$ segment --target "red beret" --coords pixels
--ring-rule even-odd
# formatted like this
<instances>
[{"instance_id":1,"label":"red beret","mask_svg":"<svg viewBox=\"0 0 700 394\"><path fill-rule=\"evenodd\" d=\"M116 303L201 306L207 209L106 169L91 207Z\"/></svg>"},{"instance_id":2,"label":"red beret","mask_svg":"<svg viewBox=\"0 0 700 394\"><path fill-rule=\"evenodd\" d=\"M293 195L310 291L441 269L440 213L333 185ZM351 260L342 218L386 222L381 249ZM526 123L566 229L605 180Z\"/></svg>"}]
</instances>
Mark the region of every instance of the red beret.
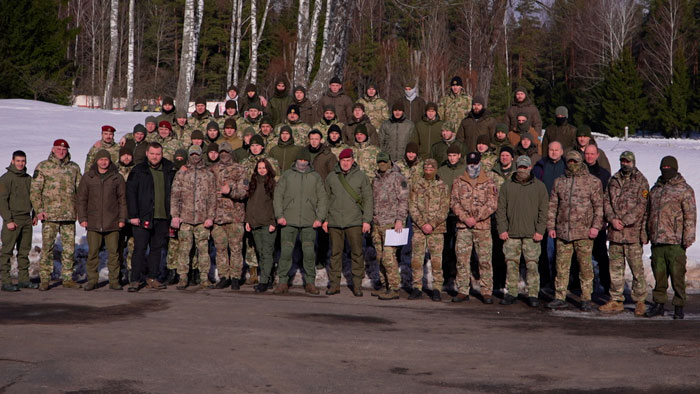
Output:
<instances>
[{"instance_id":1,"label":"red beret","mask_svg":"<svg viewBox=\"0 0 700 394\"><path fill-rule=\"evenodd\" d=\"M113 126L107 125L103 125L102 127L102 131L106 131L114 133L116 130Z\"/></svg>"},{"instance_id":2,"label":"red beret","mask_svg":"<svg viewBox=\"0 0 700 394\"><path fill-rule=\"evenodd\" d=\"M165 127L172 131L172 127L171 123L165 120L159 122L158 127Z\"/></svg>"},{"instance_id":3,"label":"red beret","mask_svg":"<svg viewBox=\"0 0 700 394\"><path fill-rule=\"evenodd\" d=\"M339 155L339 159L351 158L353 157L353 153L352 149L349 148L343 149Z\"/></svg>"},{"instance_id":4,"label":"red beret","mask_svg":"<svg viewBox=\"0 0 700 394\"><path fill-rule=\"evenodd\" d=\"M70 147L67 141L63 139L58 139L54 141L53 146L56 147L61 147L70 148Z\"/></svg>"}]
</instances>

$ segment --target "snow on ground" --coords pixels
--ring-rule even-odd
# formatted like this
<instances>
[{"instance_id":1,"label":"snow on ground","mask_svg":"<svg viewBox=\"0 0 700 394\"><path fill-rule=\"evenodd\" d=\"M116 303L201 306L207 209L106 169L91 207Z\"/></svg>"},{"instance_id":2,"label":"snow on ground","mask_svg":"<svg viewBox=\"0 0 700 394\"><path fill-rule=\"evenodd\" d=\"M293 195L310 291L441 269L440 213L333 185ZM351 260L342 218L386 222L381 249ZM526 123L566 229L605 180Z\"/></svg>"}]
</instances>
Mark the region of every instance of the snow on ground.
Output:
<instances>
[{"instance_id":1,"label":"snow on ground","mask_svg":"<svg viewBox=\"0 0 700 394\"><path fill-rule=\"evenodd\" d=\"M23 150L27 153L28 171L31 175L36 164L48 157L54 140L60 138L66 139L71 147L70 152L73 160L82 168L88 151L94 142L100 139L101 126L107 124L114 126L117 131L115 135L116 140L131 130L136 123L144 123L146 116L158 114L139 112L109 111L70 107L29 100L11 99L0 101L0 137L3 142L0 146L0 159L9 164L12 152L19 149ZM635 153L638 166L652 185L660 174L659 165L661 158L666 155L673 155L678 159L681 173L696 191L700 191L700 146L700 140L663 139L651 138L631 138L625 141L600 135L596 135L599 146L605 151L611 163L613 172L619 170L619 154L628 149ZM700 244L696 243L688 251L689 265L688 280L698 284L692 287L700 288ZM79 258L83 257L86 248L83 228L77 226L76 242L80 245L75 251ZM41 225L34 228L33 244L41 246ZM645 250L645 259L648 267L650 251L648 244ZM647 277L653 282L650 270ZM33 260L39 257L33 254Z\"/></svg>"}]
</instances>

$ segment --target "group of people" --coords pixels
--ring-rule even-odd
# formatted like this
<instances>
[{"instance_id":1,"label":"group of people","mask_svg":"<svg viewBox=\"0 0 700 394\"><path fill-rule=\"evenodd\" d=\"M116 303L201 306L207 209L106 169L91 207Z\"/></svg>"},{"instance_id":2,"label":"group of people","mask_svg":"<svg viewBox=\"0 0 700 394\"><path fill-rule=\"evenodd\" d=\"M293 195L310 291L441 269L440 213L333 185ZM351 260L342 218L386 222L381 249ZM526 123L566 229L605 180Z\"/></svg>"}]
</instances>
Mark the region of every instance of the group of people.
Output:
<instances>
[{"instance_id":1,"label":"group of people","mask_svg":"<svg viewBox=\"0 0 700 394\"><path fill-rule=\"evenodd\" d=\"M256 85L249 85L242 99L235 85L228 90L223 114L211 115L203 98L197 98L192 114L176 109L172 98L164 98L160 116L150 116L117 142L114 127L103 125L100 139L88 152L83 172L71 159L67 140L55 140L48 159L38 164L32 177L26 173L26 153L17 150L0 182L0 214L3 220L0 256L2 291L17 291L21 288L50 289L56 236L62 238L62 287L81 288L73 279L75 222L87 230L87 292L98 287L99 250L106 248L110 290L163 289L167 286L238 290L245 280L259 292L287 293L296 267L303 272L304 292L317 296L316 270L328 268L327 296L340 293L343 260L350 260L352 294L363 296L362 281L366 274L365 250L375 248L380 273L372 295L384 300L398 299L401 282L399 260L410 262L411 282L408 299L420 299L426 292L433 301L441 301L443 286L454 279L454 302L468 301L477 281L480 300L492 305L495 288L504 291L500 304L511 305L518 300L521 260L526 267L526 303L539 307L541 281L554 291L550 309L566 308L573 254L579 266L581 311L593 311L594 259L609 276L609 301L598 308L605 313L623 312L625 261L634 275L631 294L637 316L663 316L669 275L673 289L674 318L684 318L686 250L695 240L696 210L694 192L678 171L678 161L669 155L660 161L661 175L652 188L637 167L633 152L620 154L620 170L611 176L609 160L596 143L589 127L570 125L566 107L557 107L555 120L541 138L542 118L523 88L515 89L514 102L501 120L489 112L482 97L467 95L459 77L455 77L440 104L422 101L415 87L406 86L405 97L389 106L372 83L355 103L344 93L339 78L330 79L329 89L315 107L307 100L305 87L295 87L289 95L285 79L276 80L275 93L268 99L258 95ZM32 228L42 222L40 283L31 282L28 273ZM656 281L652 308L646 309L647 288L642 260L642 244L652 243L652 267ZM409 232L408 243L400 247L386 241L389 233ZM10 259L16 247L19 275L17 285L10 281ZM430 261L433 290L423 290L424 263ZM505 265L505 279L500 282L493 269L499 259ZM218 281L210 280L212 262L218 271Z\"/></svg>"}]
</instances>

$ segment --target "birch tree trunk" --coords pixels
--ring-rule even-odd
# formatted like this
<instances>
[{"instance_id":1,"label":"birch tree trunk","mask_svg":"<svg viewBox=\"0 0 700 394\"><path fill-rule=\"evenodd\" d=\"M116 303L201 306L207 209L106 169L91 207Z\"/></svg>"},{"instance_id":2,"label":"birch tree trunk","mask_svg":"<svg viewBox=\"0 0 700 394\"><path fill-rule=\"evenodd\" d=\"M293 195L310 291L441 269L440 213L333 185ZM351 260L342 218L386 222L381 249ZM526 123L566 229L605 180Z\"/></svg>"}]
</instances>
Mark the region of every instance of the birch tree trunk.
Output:
<instances>
[{"instance_id":1,"label":"birch tree trunk","mask_svg":"<svg viewBox=\"0 0 700 394\"><path fill-rule=\"evenodd\" d=\"M310 26L309 41L307 57L307 67L306 72L304 78L304 86L308 86L308 85L313 67L315 58L317 40L320 17L323 0L315 0L314 5L311 24Z\"/></svg>"},{"instance_id":2,"label":"birch tree trunk","mask_svg":"<svg viewBox=\"0 0 700 394\"><path fill-rule=\"evenodd\" d=\"M257 14L257 7L256 0L251 0L251 13L250 18L251 22L251 60L244 79L246 81L253 84L257 83L258 55L258 49L264 30L270 6L270 0L266 0L262 19L258 29Z\"/></svg>"},{"instance_id":3,"label":"birch tree trunk","mask_svg":"<svg viewBox=\"0 0 700 394\"><path fill-rule=\"evenodd\" d=\"M199 37L201 29L201 25L203 17L204 0L197 0L197 6L194 17L194 25L192 39L189 46L190 50L190 55L187 68L190 85L189 89L191 90L195 77L196 62L197 56L198 45Z\"/></svg>"},{"instance_id":4,"label":"birch tree trunk","mask_svg":"<svg viewBox=\"0 0 700 394\"><path fill-rule=\"evenodd\" d=\"M239 23L238 6L238 0L233 0L232 5L232 17L230 29L230 38L229 51L228 55L226 89L231 86L233 79L233 72L235 52L236 46L235 44L237 40L236 35L236 29Z\"/></svg>"},{"instance_id":5,"label":"birch tree trunk","mask_svg":"<svg viewBox=\"0 0 700 394\"><path fill-rule=\"evenodd\" d=\"M235 46L234 54L233 73L233 84L236 85L238 84L239 71L240 67L240 52L241 30L243 21L242 10L243 4L243 0L234 0L234 3L237 3L237 9L236 13L238 22L236 27Z\"/></svg>"},{"instance_id":6,"label":"birch tree trunk","mask_svg":"<svg viewBox=\"0 0 700 394\"><path fill-rule=\"evenodd\" d=\"M110 48L107 73L103 101L103 109L113 109L112 100L112 91L116 68L117 54L119 43L118 21L119 5L119 0L111 0L110 34Z\"/></svg>"},{"instance_id":7,"label":"birch tree trunk","mask_svg":"<svg viewBox=\"0 0 700 394\"><path fill-rule=\"evenodd\" d=\"M134 34L135 30L134 25L134 16L135 0L129 0L129 21L128 34L129 32L128 41L128 54L127 77L127 90L126 111L132 111L134 102Z\"/></svg>"},{"instance_id":8,"label":"birch tree trunk","mask_svg":"<svg viewBox=\"0 0 700 394\"><path fill-rule=\"evenodd\" d=\"M307 64L309 60L308 56L310 43L309 42L309 0L299 0L299 5L297 25L297 40L294 64L293 85L304 85L304 78L306 75Z\"/></svg>"},{"instance_id":9,"label":"birch tree trunk","mask_svg":"<svg viewBox=\"0 0 700 394\"><path fill-rule=\"evenodd\" d=\"M191 51L191 44L194 39L195 11L195 7L194 0L186 0L183 27L182 50L180 58L180 65L176 99L176 105L180 108L184 109L188 112L190 95L193 80L189 71L190 60L193 55Z\"/></svg>"}]
</instances>

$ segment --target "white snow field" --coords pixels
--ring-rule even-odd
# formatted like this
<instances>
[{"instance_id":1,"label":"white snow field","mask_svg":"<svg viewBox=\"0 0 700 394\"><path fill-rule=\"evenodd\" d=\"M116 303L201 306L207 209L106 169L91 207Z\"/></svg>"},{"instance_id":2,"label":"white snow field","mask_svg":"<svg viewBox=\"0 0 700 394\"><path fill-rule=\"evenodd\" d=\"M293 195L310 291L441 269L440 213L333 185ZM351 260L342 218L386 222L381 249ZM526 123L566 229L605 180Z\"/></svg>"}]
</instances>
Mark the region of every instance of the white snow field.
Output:
<instances>
[{"instance_id":1,"label":"white snow field","mask_svg":"<svg viewBox=\"0 0 700 394\"><path fill-rule=\"evenodd\" d=\"M66 139L71 146L70 151L73 160L82 168L88 151L94 142L100 139L101 126L106 124L114 126L118 132L114 135L116 140L126 133L131 132L135 123L143 123L146 116L158 114L139 112L109 111L63 106L36 101L16 99L0 100L0 163L4 162L9 165L13 151L20 149L27 153L28 171L31 175L37 163L47 158L54 140L60 138ZM700 140L640 138L631 138L627 141L596 134L596 139L599 145L606 153L611 163L613 172L619 170L619 154L628 149L635 153L638 166L652 186L660 174L659 165L662 156L673 155L678 159L681 173L696 192L700 190ZM696 243L688 251L688 286L700 290L700 243ZM85 230L77 226L76 242L80 245L76 250L76 256L79 260L85 252ZM35 226L33 244L41 247L41 226ZM649 267L650 249L648 244L645 249L645 264ZM654 284L650 268L647 272L647 278ZM36 252L32 252L32 262L38 259Z\"/></svg>"}]
</instances>

